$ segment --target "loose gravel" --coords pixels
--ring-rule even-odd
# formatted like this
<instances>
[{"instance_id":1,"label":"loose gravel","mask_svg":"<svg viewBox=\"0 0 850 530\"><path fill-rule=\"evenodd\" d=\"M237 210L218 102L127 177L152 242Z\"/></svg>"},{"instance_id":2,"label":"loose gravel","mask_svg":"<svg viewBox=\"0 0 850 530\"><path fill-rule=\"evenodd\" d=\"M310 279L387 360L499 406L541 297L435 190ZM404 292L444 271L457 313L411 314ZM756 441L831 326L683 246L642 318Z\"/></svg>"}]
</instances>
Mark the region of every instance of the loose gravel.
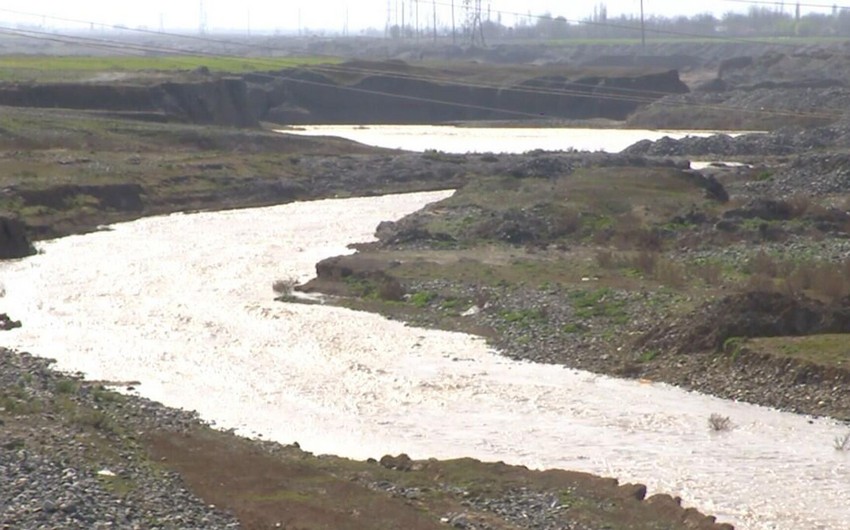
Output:
<instances>
[{"instance_id":1,"label":"loose gravel","mask_svg":"<svg viewBox=\"0 0 850 530\"><path fill-rule=\"evenodd\" d=\"M101 385L85 382L77 376L58 373L50 369L51 361L0 348L0 528L5 530L48 529L238 529L238 522L231 516L203 503L183 487L179 477L149 461L137 440L139 433L160 428L181 431L199 422L193 413L174 409L134 396L121 396L105 390Z\"/></svg>"}]
</instances>

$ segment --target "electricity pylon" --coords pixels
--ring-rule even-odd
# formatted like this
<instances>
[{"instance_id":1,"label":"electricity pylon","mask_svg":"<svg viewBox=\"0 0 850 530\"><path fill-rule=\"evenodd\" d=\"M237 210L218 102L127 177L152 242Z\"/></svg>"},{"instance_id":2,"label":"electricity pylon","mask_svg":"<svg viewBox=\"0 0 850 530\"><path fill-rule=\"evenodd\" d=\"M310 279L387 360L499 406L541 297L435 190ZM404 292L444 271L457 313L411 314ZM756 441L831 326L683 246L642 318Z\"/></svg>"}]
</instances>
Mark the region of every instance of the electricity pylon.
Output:
<instances>
[{"instance_id":1,"label":"electricity pylon","mask_svg":"<svg viewBox=\"0 0 850 530\"><path fill-rule=\"evenodd\" d=\"M486 46L483 29L482 16L482 0L464 0L464 6L467 12L467 30L469 31L470 43L474 48L477 45Z\"/></svg>"}]
</instances>

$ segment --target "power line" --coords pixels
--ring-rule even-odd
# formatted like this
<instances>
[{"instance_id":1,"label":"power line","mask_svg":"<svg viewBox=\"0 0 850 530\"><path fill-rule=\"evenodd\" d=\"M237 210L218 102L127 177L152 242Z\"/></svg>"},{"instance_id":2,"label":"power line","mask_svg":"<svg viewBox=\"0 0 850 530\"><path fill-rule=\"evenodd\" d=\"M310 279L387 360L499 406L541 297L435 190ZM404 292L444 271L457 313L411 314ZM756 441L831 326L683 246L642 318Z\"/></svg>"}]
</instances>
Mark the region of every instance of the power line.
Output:
<instances>
[{"instance_id":1,"label":"power line","mask_svg":"<svg viewBox=\"0 0 850 530\"><path fill-rule=\"evenodd\" d=\"M787 4L781 1L771 0L721 0L728 3L736 3L754 5L769 5L777 7L783 7ZM798 6L808 8L837 9L845 10L846 9L850 9L850 6L845 5L813 3L791 2L788 3Z\"/></svg>"}]
</instances>

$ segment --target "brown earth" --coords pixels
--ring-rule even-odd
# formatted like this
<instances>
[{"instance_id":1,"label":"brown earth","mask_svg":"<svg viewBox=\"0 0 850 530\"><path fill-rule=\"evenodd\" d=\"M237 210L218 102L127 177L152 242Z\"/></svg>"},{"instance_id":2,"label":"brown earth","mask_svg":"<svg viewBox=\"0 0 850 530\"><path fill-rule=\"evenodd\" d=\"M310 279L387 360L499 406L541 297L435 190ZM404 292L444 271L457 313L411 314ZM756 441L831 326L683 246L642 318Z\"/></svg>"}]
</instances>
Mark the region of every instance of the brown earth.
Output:
<instances>
[{"instance_id":1,"label":"brown earth","mask_svg":"<svg viewBox=\"0 0 850 530\"><path fill-rule=\"evenodd\" d=\"M201 498L235 514L246 529L286 528L295 529L331 528L335 529L366 530L407 528L427 530L445 528L448 521L452 527L506 530L531 527L492 510L500 496L532 493L549 494L559 506L546 522L572 528L661 529L723 530L732 528L692 510L682 508L680 500L662 494L645 499L646 488L639 485L619 485L616 480L599 478L588 474L554 470L542 472L500 463L484 463L469 459L449 461L412 461L404 455L382 458L380 462L354 462L332 457L314 457L293 446L263 445L207 429L196 429L185 433L154 432L147 435L152 457L178 472Z\"/></svg>"}]
</instances>

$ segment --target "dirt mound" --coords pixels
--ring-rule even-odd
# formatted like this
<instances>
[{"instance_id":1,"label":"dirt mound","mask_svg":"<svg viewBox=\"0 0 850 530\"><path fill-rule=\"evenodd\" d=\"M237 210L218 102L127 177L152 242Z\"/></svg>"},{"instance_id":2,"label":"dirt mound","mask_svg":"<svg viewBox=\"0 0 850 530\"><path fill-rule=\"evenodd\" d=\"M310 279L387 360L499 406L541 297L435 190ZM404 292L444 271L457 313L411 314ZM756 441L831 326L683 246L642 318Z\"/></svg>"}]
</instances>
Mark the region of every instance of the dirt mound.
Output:
<instances>
[{"instance_id":1,"label":"dirt mound","mask_svg":"<svg viewBox=\"0 0 850 530\"><path fill-rule=\"evenodd\" d=\"M2 313L0 316L0 331L7 331L12 329L19 328L22 326L21 322L13 320L6 314Z\"/></svg>"},{"instance_id":2,"label":"dirt mound","mask_svg":"<svg viewBox=\"0 0 850 530\"><path fill-rule=\"evenodd\" d=\"M35 250L26 232L24 224L18 220L10 217L0 216L0 259L12 259L24 257L34 254Z\"/></svg>"},{"instance_id":3,"label":"dirt mound","mask_svg":"<svg viewBox=\"0 0 850 530\"><path fill-rule=\"evenodd\" d=\"M748 292L732 295L710 303L670 324L662 324L652 329L638 340L636 346L644 350L658 350L681 354L720 350L727 339L734 337L761 337L796 336L826 333L840 333L850 331L850 298L830 306L809 298L795 297L780 293L758 292Z\"/></svg>"},{"instance_id":4,"label":"dirt mound","mask_svg":"<svg viewBox=\"0 0 850 530\"><path fill-rule=\"evenodd\" d=\"M405 293L403 288L397 280L384 271L388 266L384 260L358 254L343 256L332 257L321 261L316 265L317 277L302 286L296 287L297 291L310 293L317 292L339 296L357 296L378 298L382 300L398 301L402 299ZM396 265L390 262L390 268Z\"/></svg>"}]
</instances>

